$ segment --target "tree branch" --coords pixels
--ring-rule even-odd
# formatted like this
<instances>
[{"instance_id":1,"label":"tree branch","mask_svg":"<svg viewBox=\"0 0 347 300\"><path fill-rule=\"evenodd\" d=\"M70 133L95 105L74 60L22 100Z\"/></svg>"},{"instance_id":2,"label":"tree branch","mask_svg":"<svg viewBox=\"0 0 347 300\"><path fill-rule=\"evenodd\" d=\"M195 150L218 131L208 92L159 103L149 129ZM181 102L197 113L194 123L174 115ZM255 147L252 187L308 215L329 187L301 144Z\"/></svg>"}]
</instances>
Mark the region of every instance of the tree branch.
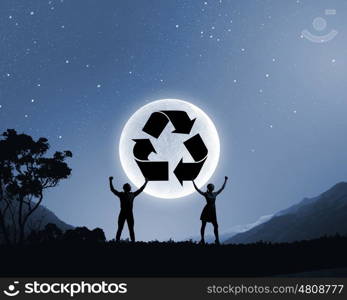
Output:
<instances>
[{"instance_id":1,"label":"tree branch","mask_svg":"<svg viewBox=\"0 0 347 300\"><path fill-rule=\"evenodd\" d=\"M41 192L40 195L39 199L35 205L32 209L28 211L28 213L24 218L23 223L23 227L24 227L29 217L39 206L42 201L43 197L43 195Z\"/></svg>"}]
</instances>

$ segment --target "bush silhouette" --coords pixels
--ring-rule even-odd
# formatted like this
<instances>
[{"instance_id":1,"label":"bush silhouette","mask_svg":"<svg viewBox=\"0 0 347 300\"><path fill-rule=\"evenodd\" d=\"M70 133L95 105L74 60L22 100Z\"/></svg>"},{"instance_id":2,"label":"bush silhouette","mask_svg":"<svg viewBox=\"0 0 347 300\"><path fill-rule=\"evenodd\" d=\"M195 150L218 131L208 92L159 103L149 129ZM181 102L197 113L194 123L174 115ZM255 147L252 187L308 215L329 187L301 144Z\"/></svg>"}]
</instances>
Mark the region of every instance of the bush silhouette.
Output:
<instances>
[{"instance_id":1,"label":"bush silhouette","mask_svg":"<svg viewBox=\"0 0 347 300\"><path fill-rule=\"evenodd\" d=\"M31 243L42 243L46 242L53 241L61 240L63 233L61 229L56 226L56 224L48 223L43 230L35 231L31 231L27 238L27 241Z\"/></svg>"},{"instance_id":2,"label":"bush silhouette","mask_svg":"<svg viewBox=\"0 0 347 300\"><path fill-rule=\"evenodd\" d=\"M106 238L104 232L101 228L97 228L90 230L86 227L77 227L73 229L68 230L63 233L55 224L50 223L45 226L44 230L33 231L32 230L27 239L30 244L36 244L52 242L62 244L72 242L82 243L80 242L98 243L105 242Z\"/></svg>"},{"instance_id":3,"label":"bush silhouette","mask_svg":"<svg viewBox=\"0 0 347 300\"><path fill-rule=\"evenodd\" d=\"M75 229L67 230L64 234L62 238L64 241L85 242L97 243L100 242L105 242L106 238L104 233L102 229L98 228L95 229L91 231L86 227L76 227Z\"/></svg>"}]
</instances>

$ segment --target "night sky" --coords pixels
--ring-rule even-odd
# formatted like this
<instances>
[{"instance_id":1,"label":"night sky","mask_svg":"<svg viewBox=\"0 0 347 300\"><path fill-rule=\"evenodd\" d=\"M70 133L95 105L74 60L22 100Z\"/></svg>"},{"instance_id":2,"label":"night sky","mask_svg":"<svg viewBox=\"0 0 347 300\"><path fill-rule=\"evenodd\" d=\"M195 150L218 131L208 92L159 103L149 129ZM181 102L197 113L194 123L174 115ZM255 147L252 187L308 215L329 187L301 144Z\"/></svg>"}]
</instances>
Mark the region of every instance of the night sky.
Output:
<instances>
[{"instance_id":1,"label":"night sky","mask_svg":"<svg viewBox=\"0 0 347 300\"><path fill-rule=\"evenodd\" d=\"M217 210L221 233L236 225L253 222L263 215L271 214L291 205L305 197L316 196L334 184L347 179L347 75L347 1L245 0L184 1L142 0L133 1L95 0L0 0L0 129L13 128L36 137L48 137L52 150L71 150L75 156L69 161L73 175L45 195L44 204L68 224L103 228L110 239L114 235L119 204L108 188L108 176L113 175L119 189L127 179L120 165L117 150L122 127L131 115L139 108L150 101L163 98L177 98L189 101L203 109L215 123L221 139L221 156L218 168L211 180L219 187L226 174L230 178L226 191L218 197ZM174 201L150 197L143 194L135 200L135 228L139 240L182 239L199 233L200 214L205 201L197 194ZM339 34L331 41L324 43L314 43L301 36L302 29L308 29L314 34L325 34L334 28ZM320 32L313 28L312 22L315 17L324 17L328 27ZM325 9L336 9L336 15L325 15ZM126 228L124 236L129 236Z\"/></svg>"}]
</instances>

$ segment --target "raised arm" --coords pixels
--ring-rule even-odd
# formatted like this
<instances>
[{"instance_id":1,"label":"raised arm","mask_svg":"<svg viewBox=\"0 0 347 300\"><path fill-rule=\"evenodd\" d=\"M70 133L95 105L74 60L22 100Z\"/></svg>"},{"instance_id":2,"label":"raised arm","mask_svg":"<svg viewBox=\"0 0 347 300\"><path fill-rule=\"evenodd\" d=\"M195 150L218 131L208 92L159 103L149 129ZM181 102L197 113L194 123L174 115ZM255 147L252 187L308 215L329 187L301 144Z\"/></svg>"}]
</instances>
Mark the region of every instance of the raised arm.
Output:
<instances>
[{"instance_id":1,"label":"raised arm","mask_svg":"<svg viewBox=\"0 0 347 300\"><path fill-rule=\"evenodd\" d=\"M225 180L221 188L217 191L216 192L217 195L223 191L226 185L228 178L229 177L225 176Z\"/></svg>"},{"instance_id":2,"label":"raised arm","mask_svg":"<svg viewBox=\"0 0 347 300\"><path fill-rule=\"evenodd\" d=\"M201 189L200 191L193 180L193 185L195 189L199 194L204 195L205 195L203 191L202 193Z\"/></svg>"},{"instance_id":3,"label":"raised arm","mask_svg":"<svg viewBox=\"0 0 347 300\"><path fill-rule=\"evenodd\" d=\"M109 176L109 181L110 189L116 196L120 196L120 192L118 191L114 188L112 180L113 180L113 179L112 175L110 178Z\"/></svg>"},{"instance_id":4,"label":"raised arm","mask_svg":"<svg viewBox=\"0 0 347 300\"><path fill-rule=\"evenodd\" d=\"M138 190L134 192L134 195L135 197L139 195L145 188L148 182L148 180L146 177L145 182Z\"/></svg>"}]
</instances>

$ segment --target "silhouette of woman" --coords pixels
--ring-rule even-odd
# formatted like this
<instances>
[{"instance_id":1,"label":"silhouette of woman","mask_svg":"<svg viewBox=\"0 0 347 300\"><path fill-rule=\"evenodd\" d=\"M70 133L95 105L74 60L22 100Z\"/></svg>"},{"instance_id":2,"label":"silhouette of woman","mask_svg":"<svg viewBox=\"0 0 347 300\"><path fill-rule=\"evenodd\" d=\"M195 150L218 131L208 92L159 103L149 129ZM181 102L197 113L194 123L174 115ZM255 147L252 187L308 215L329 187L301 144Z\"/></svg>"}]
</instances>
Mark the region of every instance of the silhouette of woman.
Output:
<instances>
[{"instance_id":1,"label":"silhouette of woman","mask_svg":"<svg viewBox=\"0 0 347 300\"><path fill-rule=\"evenodd\" d=\"M134 198L140 194L144 189L148 183L147 179L140 189L134 192L131 192L131 187L129 183L123 184L123 192L117 191L113 186L113 177L109 177L109 183L111 191L120 199L120 205L121 207L118 219L118 227L116 237L116 242L120 241L121 234L124 226L125 221L127 221L130 237L132 242L135 242L134 224L133 209L133 204Z\"/></svg>"},{"instance_id":2,"label":"silhouette of woman","mask_svg":"<svg viewBox=\"0 0 347 300\"><path fill-rule=\"evenodd\" d=\"M217 220L215 203L216 199L216 196L221 193L224 189L226 185L228 178L229 177L225 176L225 180L222 186L218 191L214 192L213 192L215 187L211 183L207 185L207 190L206 192L202 192L202 191L198 189L194 181L193 182L194 187L198 193L199 193L205 197L207 203L206 204L202 212L200 219L202 223L201 228L201 239L200 243L205 244L204 236L206 224L207 222L211 222L212 223L214 227L215 243L217 244L221 243L219 241L218 224Z\"/></svg>"}]
</instances>

